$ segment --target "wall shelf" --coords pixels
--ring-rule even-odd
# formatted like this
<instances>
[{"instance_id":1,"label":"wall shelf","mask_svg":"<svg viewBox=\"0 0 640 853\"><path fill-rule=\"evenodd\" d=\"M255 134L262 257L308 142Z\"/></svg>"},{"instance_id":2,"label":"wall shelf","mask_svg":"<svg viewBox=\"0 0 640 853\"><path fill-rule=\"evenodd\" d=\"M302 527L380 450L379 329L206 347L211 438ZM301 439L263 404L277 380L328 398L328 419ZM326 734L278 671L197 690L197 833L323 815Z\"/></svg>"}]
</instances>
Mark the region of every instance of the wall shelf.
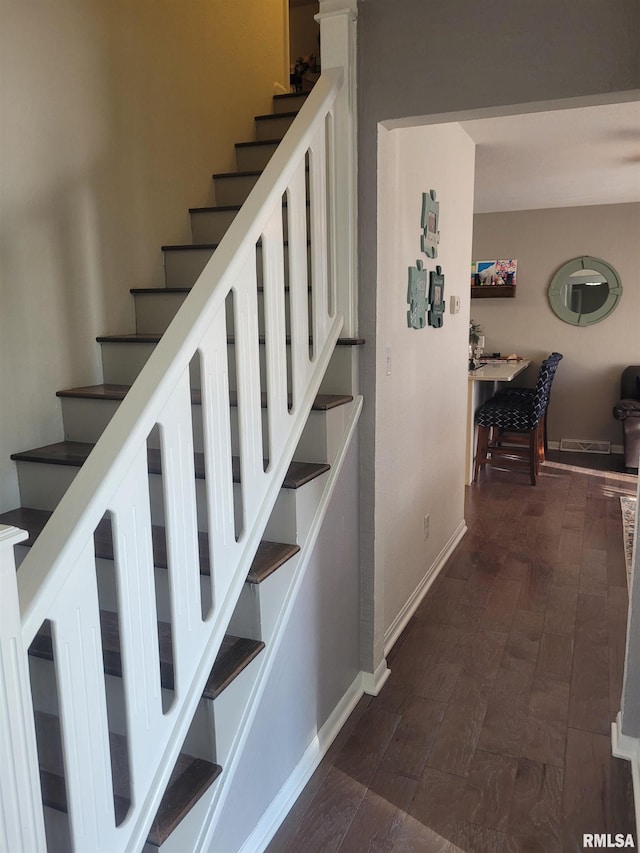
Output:
<instances>
[{"instance_id":1,"label":"wall shelf","mask_svg":"<svg viewBox=\"0 0 640 853\"><path fill-rule=\"evenodd\" d=\"M471 298L515 298L516 294L516 285L487 285L483 286L471 285Z\"/></svg>"}]
</instances>

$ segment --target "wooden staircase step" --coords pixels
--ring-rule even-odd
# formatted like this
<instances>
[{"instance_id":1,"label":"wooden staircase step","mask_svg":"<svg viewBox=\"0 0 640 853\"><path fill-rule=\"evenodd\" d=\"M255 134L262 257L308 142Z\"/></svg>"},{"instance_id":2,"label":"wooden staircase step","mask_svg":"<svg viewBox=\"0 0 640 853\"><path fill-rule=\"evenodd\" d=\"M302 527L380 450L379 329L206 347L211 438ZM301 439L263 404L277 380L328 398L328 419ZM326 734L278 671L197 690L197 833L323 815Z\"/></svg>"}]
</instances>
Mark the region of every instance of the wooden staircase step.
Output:
<instances>
[{"instance_id":1,"label":"wooden staircase step","mask_svg":"<svg viewBox=\"0 0 640 853\"><path fill-rule=\"evenodd\" d=\"M203 759L180 753L147 838L148 843L158 848L162 845L187 813L221 773L222 768L218 765ZM62 758L62 749L59 720L56 716L37 711L34 714L40 764L40 778L44 805L62 812L68 810ZM109 733L110 740L116 826L124 820L130 804L129 795L130 788L126 737Z\"/></svg>"},{"instance_id":2,"label":"wooden staircase step","mask_svg":"<svg viewBox=\"0 0 640 853\"><path fill-rule=\"evenodd\" d=\"M10 455L12 460L17 461L79 467L84 463L94 446L92 443L84 442L63 441ZM330 466L325 463L317 463L292 461L281 487L287 489L297 489L329 470ZM161 450L153 448L147 448L149 474L162 474ZM194 471L196 479L205 479L204 453L194 453ZM240 458L233 456L232 461L233 480L237 483L241 482L241 474ZM265 459L265 466L269 462Z\"/></svg>"},{"instance_id":3,"label":"wooden staircase step","mask_svg":"<svg viewBox=\"0 0 640 853\"><path fill-rule=\"evenodd\" d=\"M117 401L122 401L131 386L122 384L101 384L90 386L84 386L58 391L57 396L63 398L70 398ZM353 400L353 396L345 394L318 394L312 405L312 411L326 411L348 403ZM191 401L193 405L201 405L201 389L194 387L191 391ZM237 406L237 391L230 391L230 405L233 407ZM266 391L261 393L261 404L264 409L268 407ZM289 406L292 402L292 398L289 394Z\"/></svg>"},{"instance_id":4,"label":"wooden staircase step","mask_svg":"<svg viewBox=\"0 0 640 853\"><path fill-rule=\"evenodd\" d=\"M296 544L285 543L262 540L259 545L247 576L247 583L259 584L300 551L300 547ZM32 546L52 514L52 511L21 507L0 514L0 523L28 531L28 538L21 544L28 547ZM113 545L110 517L106 517L101 520L94 534L95 554L97 559L114 560ZM152 525L152 541L154 566L165 570L168 566L164 528L158 525ZM208 537L207 532L199 532L200 573L207 577L210 573Z\"/></svg>"},{"instance_id":5,"label":"wooden staircase step","mask_svg":"<svg viewBox=\"0 0 640 853\"><path fill-rule=\"evenodd\" d=\"M212 700L218 697L256 656L264 649L265 644L261 641L226 634L202 694L204 698ZM106 674L122 678L122 667L118 614L110 611L101 611L100 616L104 669ZM171 623L158 622L158 630L161 684L164 689L174 690L174 673L172 657ZM53 645L50 627L47 623L38 633L29 648L29 655L47 660L53 660Z\"/></svg>"}]
</instances>

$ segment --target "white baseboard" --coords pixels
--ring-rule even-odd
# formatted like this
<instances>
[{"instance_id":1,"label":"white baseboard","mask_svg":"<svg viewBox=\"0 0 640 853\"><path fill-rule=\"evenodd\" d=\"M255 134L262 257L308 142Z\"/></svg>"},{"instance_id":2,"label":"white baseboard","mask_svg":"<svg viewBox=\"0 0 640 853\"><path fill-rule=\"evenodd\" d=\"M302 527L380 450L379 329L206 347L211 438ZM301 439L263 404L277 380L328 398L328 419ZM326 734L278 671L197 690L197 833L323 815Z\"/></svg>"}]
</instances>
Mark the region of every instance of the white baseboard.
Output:
<instances>
[{"instance_id":1,"label":"white baseboard","mask_svg":"<svg viewBox=\"0 0 640 853\"><path fill-rule=\"evenodd\" d=\"M403 607L385 633L384 653L386 657L420 604L422 600L446 563L454 549L468 530L464 518L450 539L437 557Z\"/></svg>"},{"instance_id":2,"label":"white baseboard","mask_svg":"<svg viewBox=\"0 0 640 853\"><path fill-rule=\"evenodd\" d=\"M381 690L391 673L390 669L387 666L386 658L384 658L373 673L365 672L361 672L364 693L368 695L377 696Z\"/></svg>"},{"instance_id":3,"label":"white baseboard","mask_svg":"<svg viewBox=\"0 0 640 853\"><path fill-rule=\"evenodd\" d=\"M251 834L242 846L240 853L256 853L266 848L343 726L363 694L363 681L361 672L355 679L334 710L307 748L298 764L292 772Z\"/></svg>"},{"instance_id":4,"label":"white baseboard","mask_svg":"<svg viewBox=\"0 0 640 853\"><path fill-rule=\"evenodd\" d=\"M631 737L623 734L621 730L621 712L617 713L616 720L611 727L612 751L613 756L630 761L632 775L636 825L640 827L640 739Z\"/></svg>"}]
</instances>

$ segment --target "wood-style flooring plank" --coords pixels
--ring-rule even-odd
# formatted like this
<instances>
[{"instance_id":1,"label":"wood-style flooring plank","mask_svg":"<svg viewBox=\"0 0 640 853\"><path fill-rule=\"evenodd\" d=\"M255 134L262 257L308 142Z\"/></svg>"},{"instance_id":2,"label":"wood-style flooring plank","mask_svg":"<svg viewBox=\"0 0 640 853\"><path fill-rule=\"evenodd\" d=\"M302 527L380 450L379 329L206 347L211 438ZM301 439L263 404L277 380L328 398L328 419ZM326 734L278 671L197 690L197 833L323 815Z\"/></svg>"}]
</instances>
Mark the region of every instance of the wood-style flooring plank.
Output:
<instances>
[{"instance_id":1,"label":"wood-style flooring plank","mask_svg":"<svg viewBox=\"0 0 640 853\"><path fill-rule=\"evenodd\" d=\"M611 825L608 791L610 790L611 756L611 737L570 728L568 733L566 762L564 774L562 814L564 851L583 851L582 838L584 833L595 833L618 832Z\"/></svg>"},{"instance_id":2,"label":"wood-style flooring plank","mask_svg":"<svg viewBox=\"0 0 640 853\"><path fill-rule=\"evenodd\" d=\"M511 851L532 850L560 851L562 847L561 834L561 820L562 816L561 803L563 780L563 773L561 769L528 759L519 759L512 793L506 831L505 850Z\"/></svg>"},{"instance_id":3,"label":"wood-style flooring plank","mask_svg":"<svg viewBox=\"0 0 640 853\"><path fill-rule=\"evenodd\" d=\"M574 728L601 734L608 734L610 730L609 709L608 636L606 612L602 599L598 596L579 595L578 599L574 653L570 692L569 725Z\"/></svg>"}]
</instances>

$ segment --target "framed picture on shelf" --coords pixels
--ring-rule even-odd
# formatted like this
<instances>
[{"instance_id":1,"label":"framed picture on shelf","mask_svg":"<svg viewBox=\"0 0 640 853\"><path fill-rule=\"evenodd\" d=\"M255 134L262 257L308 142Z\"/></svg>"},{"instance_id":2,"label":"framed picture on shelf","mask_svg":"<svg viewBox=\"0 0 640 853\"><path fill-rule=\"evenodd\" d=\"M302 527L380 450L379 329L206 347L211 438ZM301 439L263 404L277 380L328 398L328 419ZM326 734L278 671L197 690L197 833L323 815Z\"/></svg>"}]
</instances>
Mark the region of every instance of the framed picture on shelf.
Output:
<instances>
[{"instance_id":1,"label":"framed picture on shelf","mask_svg":"<svg viewBox=\"0 0 640 853\"><path fill-rule=\"evenodd\" d=\"M497 260L483 260L473 261L471 267L471 282L472 296L515 296L515 292L517 277L517 259L499 259Z\"/></svg>"}]
</instances>

